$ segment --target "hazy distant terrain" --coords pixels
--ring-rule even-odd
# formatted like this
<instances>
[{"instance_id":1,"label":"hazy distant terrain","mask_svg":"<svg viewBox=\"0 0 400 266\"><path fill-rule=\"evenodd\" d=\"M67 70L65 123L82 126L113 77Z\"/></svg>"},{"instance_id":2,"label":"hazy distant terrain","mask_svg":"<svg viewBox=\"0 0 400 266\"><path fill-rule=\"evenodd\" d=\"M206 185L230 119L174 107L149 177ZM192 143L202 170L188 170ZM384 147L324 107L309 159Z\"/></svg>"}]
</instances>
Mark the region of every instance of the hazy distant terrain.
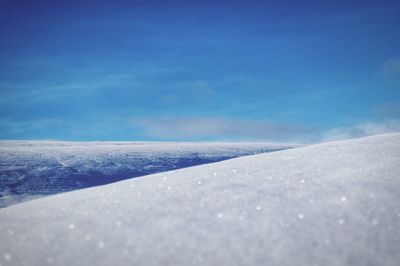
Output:
<instances>
[{"instance_id":1,"label":"hazy distant terrain","mask_svg":"<svg viewBox=\"0 0 400 266\"><path fill-rule=\"evenodd\" d=\"M0 141L0 207L4 207L18 202L37 197L94 186L101 185L129 178L196 165L224 160L240 156L273 151L291 147L287 145L260 143L196 143L120 142L77 142L55 141Z\"/></svg>"}]
</instances>

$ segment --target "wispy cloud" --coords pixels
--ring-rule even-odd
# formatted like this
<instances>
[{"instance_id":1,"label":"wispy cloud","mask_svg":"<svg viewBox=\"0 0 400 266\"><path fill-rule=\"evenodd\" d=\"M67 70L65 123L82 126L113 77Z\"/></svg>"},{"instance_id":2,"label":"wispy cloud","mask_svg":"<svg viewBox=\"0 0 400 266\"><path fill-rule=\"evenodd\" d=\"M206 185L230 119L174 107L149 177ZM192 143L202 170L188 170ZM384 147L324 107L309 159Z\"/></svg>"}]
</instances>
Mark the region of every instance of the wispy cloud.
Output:
<instances>
[{"instance_id":1,"label":"wispy cloud","mask_svg":"<svg viewBox=\"0 0 400 266\"><path fill-rule=\"evenodd\" d=\"M386 74L399 75L400 75L400 57L392 57L385 61L383 68L383 70Z\"/></svg>"},{"instance_id":2,"label":"wispy cloud","mask_svg":"<svg viewBox=\"0 0 400 266\"><path fill-rule=\"evenodd\" d=\"M303 125L282 124L261 120L207 117L166 117L156 118L151 116L147 117L124 118L117 116L105 116L101 121L88 118L84 126L74 120L56 119L16 120L0 119L0 130L3 134L3 138L10 139L46 139L50 138L59 139L82 140L144 140L193 141L257 141L299 143L314 143L348 139L394 132L400 132L400 119L395 119L384 122L373 122L344 127L339 127L328 130L322 128Z\"/></svg>"},{"instance_id":3,"label":"wispy cloud","mask_svg":"<svg viewBox=\"0 0 400 266\"><path fill-rule=\"evenodd\" d=\"M65 131L68 126L66 125L71 123L65 121L54 119L47 118L43 119L37 119L33 121L29 120L13 120L0 118L0 130L6 139L13 139L18 138L22 139L41 138L46 135L45 133L51 130L53 134L60 131Z\"/></svg>"},{"instance_id":4,"label":"wispy cloud","mask_svg":"<svg viewBox=\"0 0 400 266\"><path fill-rule=\"evenodd\" d=\"M378 104L378 105L374 107L373 111L375 115L376 115L378 119L388 120L389 119L400 119L400 106L397 104L393 102L383 102L385 103Z\"/></svg>"},{"instance_id":5,"label":"wispy cloud","mask_svg":"<svg viewBox=\"0 0 400 266\"><path fill-rule=\"evenodd\" d=\"M395 132L400 132L400 120L391 120L384 122L374 122L362 124L346 127L341 127L330 130L323 132L321 137L321 141L331 141L338 140L355 138L368 136L381 134Z\"/></svg>"},{"instance_id":6,"label":"wispy cloud","mask_svg":"<svg viewBox=\"0 0 400 266\"><path fill-rule=\"evenodd\" d=\"M174 90L167 92L162 96L162 100L167 103L171 104L175 104L179 103L181 104L190 102L191 103L195 103L200 102L209 101L211 97L213 97L216 95L216 91L210 86L209 82L202 80L196 80L192 81L187 81L175 84Z\"/></svg>"},{"instance_id":7,"label":"wispy cloud","mask_svg":"<svg viewBox=\"0 0 400 266\"><path fill-rule=\"evenodd\" d=\"M295 125L286 125L264 121L258 121L243 119L213 118L192 118L178 118L169 117L159 118L141 117L132 119L134 126L140 130L146 135L152 137L162 139L172 139L201 140L205 139L220 140L250 140L297 141L304 141L310 139L315 132L312 128Z\"/></svg>"},{"instance_id":8,"label":"wispy cloud","mask_svg":"<svg viewBox=\"0 0 400 266\"><path fill-rule=\"evenodd\" d=\"M391 57L385 61L382 68L382 72L385 80L386 85L392 88L399 89L400 89L400 57Z\"/></svg>"},{"instance_id":9,"label":"wispy cloud","mask_svg":"<svg viewBox=\"0 0 400 266\"><path fill-rule=\"evenodd\" d=\"M348 139L393 132L400 132L400 120L392 120L384 122L374 122L345 127L340 127L328 130L307 126L282 124L265 121L241 119L213 118L196 118L190 117L181 118L166 117L162 118L140 117L131 120L135 128L145 135L151 138L166 140L212 140L267 141L274 141L298 143L312 143Z\"/></svg>"}]
</instances>

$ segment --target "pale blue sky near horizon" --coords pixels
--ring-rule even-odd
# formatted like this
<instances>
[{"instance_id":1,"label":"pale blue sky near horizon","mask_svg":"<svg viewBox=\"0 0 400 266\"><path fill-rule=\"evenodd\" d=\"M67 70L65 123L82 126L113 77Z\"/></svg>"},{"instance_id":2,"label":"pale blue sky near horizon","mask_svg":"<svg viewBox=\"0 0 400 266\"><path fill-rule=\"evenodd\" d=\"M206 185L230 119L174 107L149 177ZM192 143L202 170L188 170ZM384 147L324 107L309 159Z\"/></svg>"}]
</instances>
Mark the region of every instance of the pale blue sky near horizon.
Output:
<instances>
[{"instance_id":1,"label":"pale blue sky near horizon","mask_svg":"<svg viewBox=\"0 0 400 266\"><path fill-rule=\"evenodd\" d=\"M308 142L373 134L400 130L400 1L203 1L69 1L0 1L0 139L124 140L164 140L183 141L198 140L289 141Z\"/></svg>"}]
</instances>

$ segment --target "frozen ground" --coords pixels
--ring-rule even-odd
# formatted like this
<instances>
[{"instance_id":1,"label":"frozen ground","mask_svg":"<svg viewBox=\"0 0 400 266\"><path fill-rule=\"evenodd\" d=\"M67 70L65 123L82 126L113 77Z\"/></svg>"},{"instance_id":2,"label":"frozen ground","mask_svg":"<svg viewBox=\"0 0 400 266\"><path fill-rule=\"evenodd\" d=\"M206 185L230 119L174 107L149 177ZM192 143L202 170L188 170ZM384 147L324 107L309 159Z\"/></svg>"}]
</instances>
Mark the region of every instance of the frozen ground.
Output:
<instances>
[{"instance_id":1,"label":"frozen ground","mask_svg":"<svg viewBox=\"0 0 400 266\"><path fill-rule=\"evenodd\" d=\"M286 145L263 143L186 143L132 142L76 142L54 141L0 141L0 207L5 207L23 201L47 195L110 183L134 177L196 165L224 160L245 155L274 151L291 147Z\"/></svg>"},{"instance_id":2,"label":"frozen ground","mask_svg":"<svg viewBox=\"0 0 400 266\"><path fill-rule=\"evenodd\" d=\"M60 194L11 206L0 210L0 261L1 265L165 265L247 265L400 265L400 134L391 134L353 140L321 144L272 153L249 156L235 159L127 180L107 185Z\"/></svg>"}]
</instances>

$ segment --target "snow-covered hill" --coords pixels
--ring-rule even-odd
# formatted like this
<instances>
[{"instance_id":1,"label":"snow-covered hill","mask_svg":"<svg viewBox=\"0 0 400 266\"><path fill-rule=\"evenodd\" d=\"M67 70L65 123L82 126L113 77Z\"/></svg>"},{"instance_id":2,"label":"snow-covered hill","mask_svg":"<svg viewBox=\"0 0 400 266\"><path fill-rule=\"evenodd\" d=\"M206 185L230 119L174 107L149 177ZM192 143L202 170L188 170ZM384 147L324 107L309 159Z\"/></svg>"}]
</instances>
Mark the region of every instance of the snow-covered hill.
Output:
<instances>
[{"instance_id":1,"label":"snow-covered hill","mask_svg":"<svg viewBox=\"0 0 400 266\"><path fill-rule=\"evenodd\" d=\"M55 141L0 141L0 208L22 201L47 195L110 183L134 177L218 161L246 155L275 151L289 148L294 146L280 144L258 143L184 143L152 142L77 142Z\"/></svg>"},{"instance_id":2,"label":"snow-covered hill","mask_svg":"<svg viewBox=\"0 0 400 266\"><path fill-rule=\"evenodd\" d=\"M360 139L328 143L265 154L255 155L138 178L102 186L56 195L16 205L0 210L0 265L186 265L400 265L400 134L390 134Z\"/></svg>"}]
</instances>

